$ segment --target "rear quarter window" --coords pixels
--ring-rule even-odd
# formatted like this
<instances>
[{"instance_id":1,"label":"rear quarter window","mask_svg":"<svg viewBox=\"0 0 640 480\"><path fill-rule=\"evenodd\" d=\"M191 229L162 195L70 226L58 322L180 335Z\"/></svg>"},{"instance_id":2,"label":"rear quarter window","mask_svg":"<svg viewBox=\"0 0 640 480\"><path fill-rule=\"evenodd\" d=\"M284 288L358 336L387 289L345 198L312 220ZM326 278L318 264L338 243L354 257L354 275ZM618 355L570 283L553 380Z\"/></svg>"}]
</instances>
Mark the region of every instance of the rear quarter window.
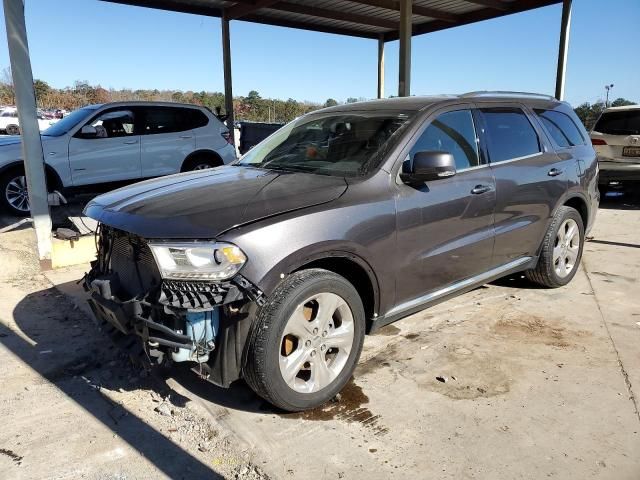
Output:
<instances>
[{"instance_id":1,"label":"rear quarter window","mask_svg":"<svg viewBox=\"0 0 640 480\"><path fill-rule=\"evenodd\" d=\"M582 135L578 127L569 116L561 112L550 110L536 109L535 112L543 125L558 146L563 147L570 147L580 145L584 145L586 140Z\"/></svg>"},{"instance_id":2,"label":"rear quarter window","mask_svg":"<svg viewBox=\"0 0 640 480\"><path fill-rule=\"evenodd\" d=\"M615 135L636 135L640 134L640 109L636 109L632 110L614 111L604 112L597 122L593 130L600 133Z\"/></svg>"}]
</instances>

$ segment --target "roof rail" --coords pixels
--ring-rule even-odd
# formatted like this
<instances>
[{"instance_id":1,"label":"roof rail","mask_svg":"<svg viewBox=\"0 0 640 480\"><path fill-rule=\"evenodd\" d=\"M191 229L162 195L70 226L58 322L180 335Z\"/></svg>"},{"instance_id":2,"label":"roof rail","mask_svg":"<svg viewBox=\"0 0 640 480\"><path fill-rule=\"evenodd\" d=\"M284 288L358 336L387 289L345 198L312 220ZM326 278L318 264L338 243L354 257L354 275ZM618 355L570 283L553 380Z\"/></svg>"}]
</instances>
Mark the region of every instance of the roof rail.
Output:
<instances>
[{"instance_id":1,"label":"roof rail","mask_svg":"<svg viewBox=\"0 0 640 480\"><path fill-rule=\"evenodd\" d=\"M523 97L532 97L543 98L551 100L557 100L556 98L550 95L528 92L506 91L474 91L463 94L459 96L465 98L471 97L494 96L500 96Z\"/></svg>"}]
</instances>

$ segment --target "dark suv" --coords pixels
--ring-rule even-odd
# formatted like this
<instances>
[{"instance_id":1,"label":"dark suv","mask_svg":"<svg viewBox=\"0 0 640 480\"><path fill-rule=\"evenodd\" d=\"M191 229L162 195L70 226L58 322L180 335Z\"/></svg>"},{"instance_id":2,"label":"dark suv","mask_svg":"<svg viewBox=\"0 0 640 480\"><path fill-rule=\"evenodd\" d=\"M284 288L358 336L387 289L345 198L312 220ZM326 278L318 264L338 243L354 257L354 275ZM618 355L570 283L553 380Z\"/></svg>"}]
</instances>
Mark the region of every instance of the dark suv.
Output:
<instances>
[{"instance_id":1,"label":"dark suv","mask_svg":"<svg viewBox=\"0 0 640 480\"><path fill-rule=\"evenodd\" d=\"M397 98L338 106L307 114L274 133L234 164L200 172L190 172L144 182L100 196L86 206L86 214L100 222L98 256L85 280L94 313L121 335L138 335L147 357L154 362L192 362L194 372L217 385L227 386L241 376L261 396L282 409L293 411L316 407L336 395L353 374L366 333L502 276L522 271L531 280L548 288L566 285L577 272L585 236L593 223L599 201L596 156L583 127L568 104L543 95L482 92L455 96Z\"/></svg>"}]
</instances>

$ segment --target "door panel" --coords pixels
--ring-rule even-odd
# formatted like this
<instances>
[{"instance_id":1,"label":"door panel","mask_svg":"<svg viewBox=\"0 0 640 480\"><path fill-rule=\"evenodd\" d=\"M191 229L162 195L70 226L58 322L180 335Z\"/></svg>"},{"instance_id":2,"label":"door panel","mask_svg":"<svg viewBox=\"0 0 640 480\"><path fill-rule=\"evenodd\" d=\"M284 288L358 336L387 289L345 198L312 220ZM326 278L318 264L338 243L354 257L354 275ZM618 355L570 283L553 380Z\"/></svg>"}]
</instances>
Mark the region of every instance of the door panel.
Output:
<instances>
[{"instance_id":1,"label":"door panel","mask_svg":"<svg viewBox=\"0 0 640 480\"><path fill-rule=\"evenodd\" d=\"M193 109L178 107L146 107L140 110L143 117L141 132L142 136L141 159L142 176L147 177L161 176L179 172L186 157L195 150L196 140L192 129L193 123Z\"/></svg>"},{"instance_id":2,"label":"door panel","mask_svg":"<svg viewBox=\"0 0 640 480\"><path fill-rule=\"evenodd\" d=\"M553 210L567 188L568 168L576 169L575 162L562 160L554 153L546 153L506 163L499 163L491 166L496 181L495 244L494 265L500 265L519 257L536 255L548 227ZM559 175L552 176L559 171Z\"/></svg>"},{"instance_id":3,"label":"door panel","mask_svg":"<svg viewBox=\"0 0 640 480\"><path fill-rule=\"evenodd\" d=\"M91 139L71 138L69 145L69 159L72 177L73 185L84 185L140 178L140 136L132 136L125 138L95 138Z\"/></svg>"},{"instance_id":4,"label":"door panel","mask_svg":"<svg viewBox=\"0 0 640 480\"><path fill-rule=\"evenodd\" d=\"M135 114L131 109L113 108L98 113L83 126L93 126L93 132L89 135L84 135L80 129L69 142L69 164L72 177L73 185L83 185L135 179L140 178L140 136L136 134Z\"/></svg>"},{"instance_id":5,"label":"door panel","mask_svg":"<svg viewBox=\"0 0 640 480\"><path fill-rule=\"evenodd\" d=\"M421 188L415 188L405 185L400 187L396 202L397 208L398 248L401 253L398 257L406 260L405 264L399 266L397 281L397 304L416 298L455 282L482 273L491 267L494 238L493 229L493 215L495 200L494 180L490 168L483 166L462 172L451 178L430 182ZM477 194L471 193L477 185L489 185L492 190Z\"/></svg>"},{"instance_id":6,"label":"door panel","mask_svg":"<svg viewBox=\"0 0 640 480\"><path fill-rule=\"evenodd\" d=\"M493 265L500 266L520 257L536 255L548 227L553 210L562 196L566 192L568 175L575 173L576 163L572 158L560 158L554 151L535 118L520 105L510 105L481 108L483 138L496 184L495 231L495 241Z\"/></svg>"},{"instance_id":7,"label":"door panel","mask_svg":"<svg viewBox=\"0 0 640 480\"><path fill-rule=\"evenodd\" d=\"M495 205L495 184L491 170L482 160L477 138L474 118L469 108L452 107L429 119L411 147L403 168L410 171L410 163L417 153L423 151L449 152L454 158L457 172L455 176L427 182L418 186L401 184L396 198L399 258L405 259L398 271L396 305L415 299L440 288L488 270L491 264L494 237L493 232L493 213Z\"/></svg>"}]
</instances>

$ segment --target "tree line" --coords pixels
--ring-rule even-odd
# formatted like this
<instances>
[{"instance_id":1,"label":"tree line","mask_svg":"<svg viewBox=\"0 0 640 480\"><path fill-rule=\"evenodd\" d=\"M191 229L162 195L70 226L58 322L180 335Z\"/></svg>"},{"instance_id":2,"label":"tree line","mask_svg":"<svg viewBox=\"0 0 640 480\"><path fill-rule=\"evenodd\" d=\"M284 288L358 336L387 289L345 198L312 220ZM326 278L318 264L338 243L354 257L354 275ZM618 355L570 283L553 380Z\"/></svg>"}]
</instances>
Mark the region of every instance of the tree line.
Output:
<instances>
[{"instance_id":1,"label":"tree line","mask_svg":"<svg viewBox=\"0 0 640 480\"><path fill-rule=\"evenodd\" d=\"M213 111L220 110L225 113L223 92L190 91L147 89L105 89L99 85L95 86L86 81L76 81L73 86L62 88L54 88L44 81L36 78L34 85L38 107L44 109L56 109L73 110L88 104L105 103L119 101L161 101L187 103L207 107ZM296 100L290 98L286 100L266 98L262 98L257 91L252 90L245 96L238 96L233 99L235 120L286 123L301 115L320 108L338 105L338 101L332 98L327 99L323 104ZM589 131L605 107L605 103L600 100L592 104L587 102L576 107L574 111ZM0 75L0 105L15 105L15 97L10 69L6 67ZM636 103L623 98L616 98L609 106L630 105ZM350 97L345 103L352 103L366 99Z\"/></svg>"}]
</instances>

